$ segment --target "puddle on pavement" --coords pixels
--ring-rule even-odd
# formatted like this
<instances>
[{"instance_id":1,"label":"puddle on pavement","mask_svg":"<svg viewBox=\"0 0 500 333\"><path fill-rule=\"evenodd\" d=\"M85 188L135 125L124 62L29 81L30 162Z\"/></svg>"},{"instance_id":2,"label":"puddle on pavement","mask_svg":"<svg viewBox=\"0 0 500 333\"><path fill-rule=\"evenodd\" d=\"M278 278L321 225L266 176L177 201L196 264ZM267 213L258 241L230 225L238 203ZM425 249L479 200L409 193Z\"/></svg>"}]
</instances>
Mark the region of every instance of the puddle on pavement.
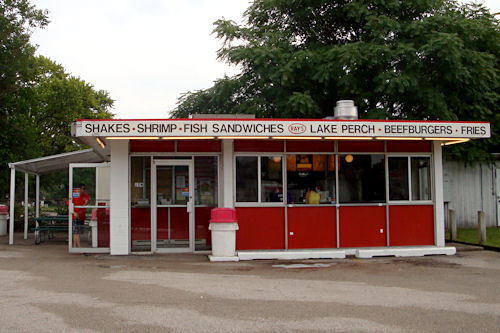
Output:
<instances>
[{"instance_id":1,"label":"puddle on pavement","mask_svg":"<svg viewBox=\"0 0 500 333\"><path fill-rule=\"evenodd\" d=\"M127 267L124 265L98 265L98 267L103 268L113 269L117 269Z\"/></svg>"},{"instance_id":2,"label":"puddle on pavement","mask_svg":"<svg viewBox=\"0 0 500 333\"><path fill-rule=\"evenodd\" d=\"M280 264L272 265L273 268L295 269L299 269L316 268L323 268L330 267L334 265L333 263L329 264L319 263L315 263L313 264Z\"/></svg>"},{"instance_id":3,"label":"puddle on pavement","mask_svg":"<svg viewBox=\"0 0 500 333\"><path fill-rule=\"evenodd\" d=\"M415 266L431 267L448 268L456 268L461 267L461 265L456 263L440 261L440 260L421 258L410 258L406 259L394 259L391 261L386 262L385 264L391 264L400 263L411 264Z\"/></svg>"}]
</instances>

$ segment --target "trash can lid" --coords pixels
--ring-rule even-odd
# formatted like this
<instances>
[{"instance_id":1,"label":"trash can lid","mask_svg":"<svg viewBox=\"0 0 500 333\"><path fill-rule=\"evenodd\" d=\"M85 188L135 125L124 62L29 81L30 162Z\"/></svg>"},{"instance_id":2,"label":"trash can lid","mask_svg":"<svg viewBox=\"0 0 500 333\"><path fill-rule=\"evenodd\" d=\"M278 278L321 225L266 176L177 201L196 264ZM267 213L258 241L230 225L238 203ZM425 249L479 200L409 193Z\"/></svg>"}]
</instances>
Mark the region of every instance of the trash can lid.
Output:
<instances>
[{"instance_id":1,"label":"trash can lid","mask_svg":"<svg viewBox=\"0 0 500 333\"><path fill-rule=\"evenodd\" d=\"M5 205L0 205L0 214L7 214L8 212L8 207Z\"/></svg>"},{"instance_id":2,"label":"trash can lid","mask_svg":"<svg viewBox=\"0 0 500 333\"><path fill-rule=\"evenodd\" d=\"M209 222L212 223L230 223L237 222L235 209L231 208L215 208L211 210L211 218Z\"/></svg>"}]
</instances>

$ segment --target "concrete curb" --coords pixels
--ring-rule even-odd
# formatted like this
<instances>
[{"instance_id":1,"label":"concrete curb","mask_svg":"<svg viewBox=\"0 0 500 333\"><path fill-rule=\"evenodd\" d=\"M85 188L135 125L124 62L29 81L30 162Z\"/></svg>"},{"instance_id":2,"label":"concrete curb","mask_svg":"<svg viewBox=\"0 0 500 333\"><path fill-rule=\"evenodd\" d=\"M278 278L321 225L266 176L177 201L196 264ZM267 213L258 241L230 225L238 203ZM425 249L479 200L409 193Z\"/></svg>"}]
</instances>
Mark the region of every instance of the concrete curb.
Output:
<instances>
[{"instance_id":1,"label":"concrete curb","mask_svg":"<svg viewBox=\"0 0 500 333\"><path fill-rule=\"evenodd\" d=\"M452 244L456 244L459 246L456 246L458 252L463 251L476 251L487 250L491 251L500 252L500 247L470 243L458 241L453 241L448 243L446 243L452 245L450 246L455 246Z\"/></svg>"}]
</instances>

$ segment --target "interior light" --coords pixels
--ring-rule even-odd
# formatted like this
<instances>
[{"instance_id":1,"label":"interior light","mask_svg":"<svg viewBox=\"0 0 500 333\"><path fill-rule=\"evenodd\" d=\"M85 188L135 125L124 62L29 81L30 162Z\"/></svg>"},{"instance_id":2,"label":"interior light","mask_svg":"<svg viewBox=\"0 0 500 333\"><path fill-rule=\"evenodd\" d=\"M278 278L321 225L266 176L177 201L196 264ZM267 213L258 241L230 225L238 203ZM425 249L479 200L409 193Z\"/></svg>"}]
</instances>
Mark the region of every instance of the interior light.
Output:
<instances>
[{"instance_id":1,"label":"interior light","mask_svg":"<svg viewBox=\"0 0 500 333\"><path fill-rule=\"evenodd\" d=\"M105 145L103 141L98 137L96 139L97 143L101 146L102 149L105 149Z\"/></svg>"},{"instance_id":2,"label":"interior light","mask_svg":"<svg viewBox=\"0 0 500 333\"><path fill-rule=\"evenodd\" d=\"M345 156L345 160L347 163L351 163L353 160L353 155L349 154Z\"/></svg>"},{"instance_id":3,"label":"interior light","mask_svg":"<svg viewBox=\"0 0 500 333\"><path fill-rule=\"evenodd\" d=\"M218 139L269 139L269 137L267 136L219 136Z\"/></svg>"},{"instance_id":4,"label":"interior light","mask_svg":"<svg viewBox=\"0 0 500 333\"><path fill-rule=\"evenodd\" d=\"M381 140L423 140L423 138L413 137L377 137L374 139Z\"/></svg>"},{"instance_id":5,"label":"interior light","mask_svg":"<svg viewBox=\"0 0 500 333\"><path fill-rule=\"evenodd\" d=\"M272 159L274 163L277 163L281 162L281 158L282 160L281 156L273 156Z\"/></svg>"},{"instance_id":6,"label":"interior light","mask_svg":"<svg viewBox=\"0 0 500 333\"><path fill-rule=\"evenodd\" d=\"M455 140L453 141L443 142L442 145L450 145L455 144L462 143L470 141L470 139L468 138L466 139Z\"/></svg>"},{"instance_id":7,"label":"interior light","mask_svg":"<svg viewBox=\"0 0 500 333\"><path fill-rule=\"evenodd\" d=\"M463 142L471 140L468 138L460 138L442 137L426 137L425 140L442 141L463 141Z\"/></svg>"},{"instance_id":8,"label":"interior light","mask_svg":"<svg viewBox=\"0 0 500 333\"><path fill-rule=\"evenodd\" d=\"M278 137L280 136L275 136L271 138L274 139L280 139L297 140L320 140L323 138L321 137L314 137L296 136L298 137L290 136L286 136Z\"/></svg>"},{"instance_id":9,"label":"interior light","mask_svg":"<svg viewBox=\"0 0 500 333\"><path fill-rule=\"evenodd\" d=\"M155 140L160 138L158 137L149 137L143 136L145 137L107 137L104 139L109 140Z\"/></svg>"},{"instance_id":10,"label":"interior light","mask_svg":"<svg viewBox=\"0 0 500 333\"><path fill-rule=\"evenodd\" d=\"M325 137L325 139L330 140L371 140L374 138L372 137L335 137L327 136L329 137Z\"/></svg>"},{"instance_id":11,"label":"interior light","mask_svg":"<svg viewBox=\"0 0 500 333\"><path fill-rule=\"evenodd\" d=\"M202 139L215 139L215 137L211 136L204 137L196 136L191 137L189 136L174 136L170 137L161 137L162 140L182 140L187 139L191 140Z\"/></svg>"}]
</instances>

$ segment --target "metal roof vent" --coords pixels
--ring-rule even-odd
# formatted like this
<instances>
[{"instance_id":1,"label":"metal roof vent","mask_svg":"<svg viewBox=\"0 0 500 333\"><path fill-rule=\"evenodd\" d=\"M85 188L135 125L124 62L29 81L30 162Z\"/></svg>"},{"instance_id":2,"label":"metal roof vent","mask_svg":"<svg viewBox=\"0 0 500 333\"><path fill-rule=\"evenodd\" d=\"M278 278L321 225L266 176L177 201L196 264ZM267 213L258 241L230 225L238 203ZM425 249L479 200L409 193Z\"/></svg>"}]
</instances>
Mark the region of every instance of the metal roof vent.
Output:
<instances>
[{"instance_id":1,"label":"metal roof vent","mask_svg":"<svg viewBox=\"0 0 500 333\"><path fill-rule=\"evenodd\" d=\"M350 120L358 119L358 112L353 100L341 100L337 101L336 106L334 109L334 119L349 120Z\"/></svg>"}]
</instances>

